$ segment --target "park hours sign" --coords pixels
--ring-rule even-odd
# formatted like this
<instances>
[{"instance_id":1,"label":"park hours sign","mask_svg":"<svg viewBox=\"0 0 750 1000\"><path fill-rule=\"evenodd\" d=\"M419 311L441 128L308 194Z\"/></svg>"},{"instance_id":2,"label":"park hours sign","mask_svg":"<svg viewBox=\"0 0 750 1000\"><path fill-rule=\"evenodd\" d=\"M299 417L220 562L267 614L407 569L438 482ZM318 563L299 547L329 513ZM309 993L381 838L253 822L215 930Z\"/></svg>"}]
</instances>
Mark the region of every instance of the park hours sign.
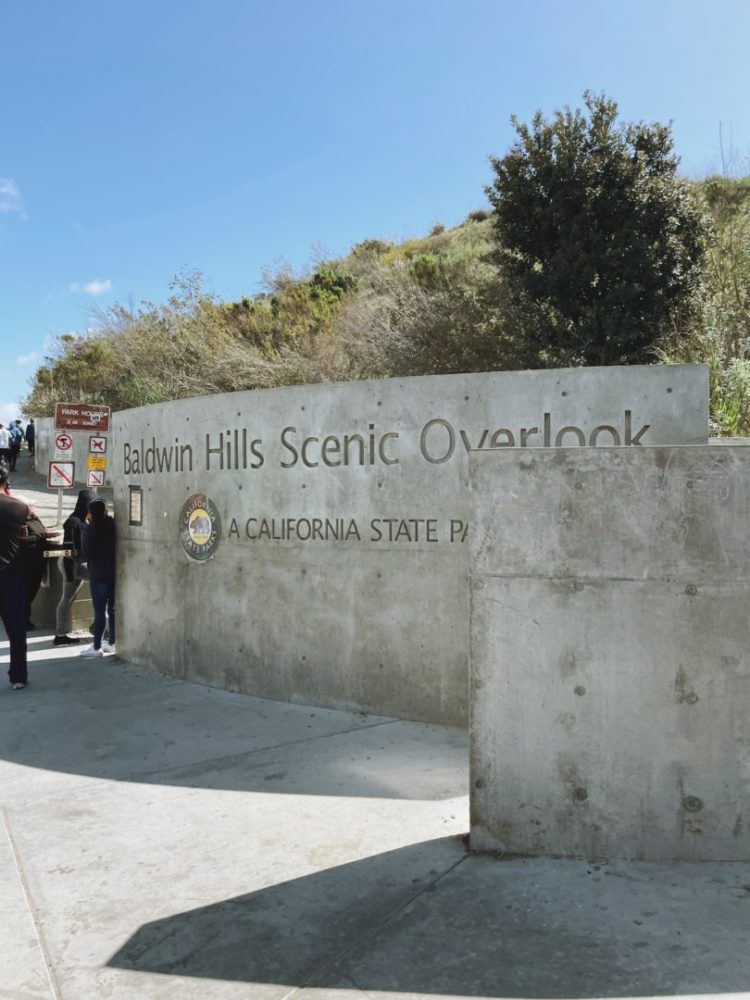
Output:
<instances>
[{"instance_id":1,"label":"park hours sign","mask_svg":"<svg viewBox=\"0 0 750 1000\"><path fill-rule=\"evenodd\" d=\"M76 404L57 402L55 416L55 427L59 429L97 431L101 433L108 432L111 412L109 407L77 403Z\"/></svg>"}]
</instances>

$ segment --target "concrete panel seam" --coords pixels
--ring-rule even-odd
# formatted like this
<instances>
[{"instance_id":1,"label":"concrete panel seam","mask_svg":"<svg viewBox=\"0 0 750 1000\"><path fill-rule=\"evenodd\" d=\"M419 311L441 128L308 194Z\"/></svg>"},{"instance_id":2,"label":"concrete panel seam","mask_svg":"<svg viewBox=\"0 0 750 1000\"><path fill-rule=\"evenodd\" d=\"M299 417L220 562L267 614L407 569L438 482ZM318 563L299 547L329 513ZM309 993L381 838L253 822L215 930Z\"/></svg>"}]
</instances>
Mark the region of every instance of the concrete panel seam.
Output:
<instances>
[{"instance_id":1,"label":"concrete panel seam","mask_svg":"<svg viewBox=\"0 0 750 1000\"><path fill-rule=\"evenodd\" d=\"M42 930L36 916L36 911L18 851L12 833L5 808L0 804L0 818L10 849L11 855L34 930L47 975L52 995L57 1000L62 1000L62 994L57 982Z\"/></svg>"},{"instance_id":2,"label":"concrete panel seam","mask_svg":"<svg viewBox=\"0 0 750 1000\"><path fill-rule=\"evenodd\" d=\"M294 987L291 989L280 998L280 1000L288 1000L296 994L300 992L300 990L304 991L307 988L303 986L301 987Z\"/></svg>"},{"instance_id":3,"label":"concrete panel seam","mask_svg":"<svg viewBox=\"0 0 750 1000\"><path fill-rule=\"evenodd\" d=\"M478 572L471 577L471 581L496 579L521 581L579 582L583 584L610 583L634 583L639 584L648 583L681 584L688 580L693 581L695 574L685 573L681 579L677 574L669 576L650 576L636 577L605 575L586 575L578 572L558 575L491 572ZM727 581L712 582L712 588L728 586L734 589L750 584L750 577L736 576Z\"/></svg>"},{"instance_id":4,"label":"concrete panel seam","mask_svg":"<svg viewBox=\"0 0 750 1000\"><path fill-rule=\"evenodd\" d=\"M233 766L246 758L267 753L274 750L289 748L294 746L362 732L382 726L398 724L403 720L388 719L384 721L355 727L337 732L275 744L252 750L244 751L240 753L213 758L188 766L178 765L174 767L143 773L132 772L124 780L135 782L178 773L185 777L213 771L219 771Z\"/></svg>"},{"instance_id":5,"label":"concrete panel seam","mask_svg":"<svg viewBox=\"0 0 750 1000\"><path fill-rule=\"evenodd\" d=\"M466 861L467 855L465 854L440 873L426 885L412 894L409 898L399 905L390 913L364 932L353 942L343 949L339 955L326 962L307 977L308 981L299 988L314 987L315 980L333 968L369 938L392 921L424 894L431 891L445 878ZM366 992L364 988L349 976L347 976L357 990Z\"/></svg>"}]
</instances>

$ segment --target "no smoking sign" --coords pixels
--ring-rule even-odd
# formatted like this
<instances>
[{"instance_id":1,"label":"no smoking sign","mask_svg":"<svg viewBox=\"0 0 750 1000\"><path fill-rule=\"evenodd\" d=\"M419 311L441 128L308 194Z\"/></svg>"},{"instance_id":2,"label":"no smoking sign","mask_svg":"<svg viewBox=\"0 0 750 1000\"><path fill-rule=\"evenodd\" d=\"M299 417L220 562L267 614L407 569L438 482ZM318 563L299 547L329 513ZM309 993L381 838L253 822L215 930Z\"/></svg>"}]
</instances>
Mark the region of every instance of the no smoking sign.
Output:
<instances>
[{"instance_id":1,"label":"no smoking sign","mask_svg":"<svg viewBox=\"0 0 750 1000\"><path fill-rule=\"evenodd\" d=\"M75 480L75 462L54 461L49 463L48 474L48 488L68 489L73 487Z\"/></svg>"}]
</instances>

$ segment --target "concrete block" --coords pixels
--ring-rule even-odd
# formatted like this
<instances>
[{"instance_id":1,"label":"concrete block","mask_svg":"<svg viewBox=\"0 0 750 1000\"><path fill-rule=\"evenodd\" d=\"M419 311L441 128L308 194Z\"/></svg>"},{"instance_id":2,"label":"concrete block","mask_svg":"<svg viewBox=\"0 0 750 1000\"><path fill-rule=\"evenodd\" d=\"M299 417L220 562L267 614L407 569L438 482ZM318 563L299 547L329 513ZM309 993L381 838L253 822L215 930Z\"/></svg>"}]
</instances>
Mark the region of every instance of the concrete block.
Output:
<instances>
[{"instance_id":1,"label":"concrete block","mask_svg":"<svg viewBox=\"0 0 750 1000\"><path fill-rule=\"evenodd\" d=\"M747 529L750 501L750 449L736 446L545 451L471 456L475 535L472 543L471 626L471 744L472 848L519 854L659 860L745 860L750 858L750 723L746 709L750 692L750 624L747 613L750 560Z\"/></svg>"}]
</instances>

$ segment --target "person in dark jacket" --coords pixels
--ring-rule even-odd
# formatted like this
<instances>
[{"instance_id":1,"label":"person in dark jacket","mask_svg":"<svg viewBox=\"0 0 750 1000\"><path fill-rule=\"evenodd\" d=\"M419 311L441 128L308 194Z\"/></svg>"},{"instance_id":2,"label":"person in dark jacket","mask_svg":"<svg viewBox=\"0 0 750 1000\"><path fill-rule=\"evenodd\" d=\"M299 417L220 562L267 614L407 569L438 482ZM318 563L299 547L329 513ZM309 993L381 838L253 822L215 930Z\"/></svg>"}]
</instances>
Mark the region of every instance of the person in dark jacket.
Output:
<instances>
[{"instance_id":1,"label":"person in dark jacket","mask_svg":"<svg viewBox=\"0 0 750 1000\"><path fill-rule=\"evenodd\" d=\"M35 424L32 417L27 425L25 433L25 438L27 443L27 447L30 455L33 458L35 449Z\"/></svg>"},{"instance_id":2,"label":"person in dark jacket","mask_svg":"<svg viewBox=\"0 0 750 1000\"><path fill-rule=\"evenodd\" d=\"M45 561L44 554L50 533L32 509L27 520L28 537L19 555L23 568L26 580L27 594L27 612L26 631L33 630L37 628L31 618L33 604L39 591L45 571Z\"/></svg>"},{"instance_id":3,"label":"person in dark jacket","mask_svg":"<svg viewBox=\"0 0 750 1000\"><path fill-rule=\"evenodd\" d=\"M71 626L71 607L88 576L88 572L83 555L83 531L88 515L89 505L97 496L96 489L84 489L79 492L75 508L63 524L63 548L71 551L72 555L57 560L62 577L62 594L56 610L56 626L53 646L78 644L80 640L68 634Z\"/></svg>"},{"instance_id":4,"label":"person in dark jacket","mask_svg":"<svg viewBox=\"0 0 750 1000\"><path fill-rule=\"evenodd\" d=\"M19 554L28 538L28 519L30 511L26 504L8 494L6 489L10 473L6 464L0 463L0 616L5 627L10 645L10 658L9 679L14 690L24 689L28 683L27 668L27 644L26 639L27 595L26 579Z\"/></svg>"},{"instance_id":5,"label":"person in dark jacket","mask_svg":"<svg viewBox=\"0 0 750 1000\"><path fill-rule=\"evenodd\" d=\"M17 567L25 582L27 600L26 631L37 628L31 620L31 609L41 584L44 573L44 555L48 538L55 535L55 531L46 529L34 510L28 507L23 543L19 549L17 559L18 563ZM10 484L10 470L4 466L3 478L0 482L0 492L11 497ZM19 497L20 501L25 503L25 499Z\"/></svg>"},{"instance_id":6,"label":"person in dark jacket","mask_svg":"<svg viewBox=\"0 0 750 1000\"><path fill-rule=\"evenodd\" d=\"M104 652L115 652L115 524L113 518L108 515L105 501L97 497L89 505L90 522L83 529L83 546L84 558L88 565L90 587L94 612L93 644L82 650L79 655L89 657L102 656ZM108 642L102 643L106 618L108 622Z\"/></svg>"}]
</instances>

